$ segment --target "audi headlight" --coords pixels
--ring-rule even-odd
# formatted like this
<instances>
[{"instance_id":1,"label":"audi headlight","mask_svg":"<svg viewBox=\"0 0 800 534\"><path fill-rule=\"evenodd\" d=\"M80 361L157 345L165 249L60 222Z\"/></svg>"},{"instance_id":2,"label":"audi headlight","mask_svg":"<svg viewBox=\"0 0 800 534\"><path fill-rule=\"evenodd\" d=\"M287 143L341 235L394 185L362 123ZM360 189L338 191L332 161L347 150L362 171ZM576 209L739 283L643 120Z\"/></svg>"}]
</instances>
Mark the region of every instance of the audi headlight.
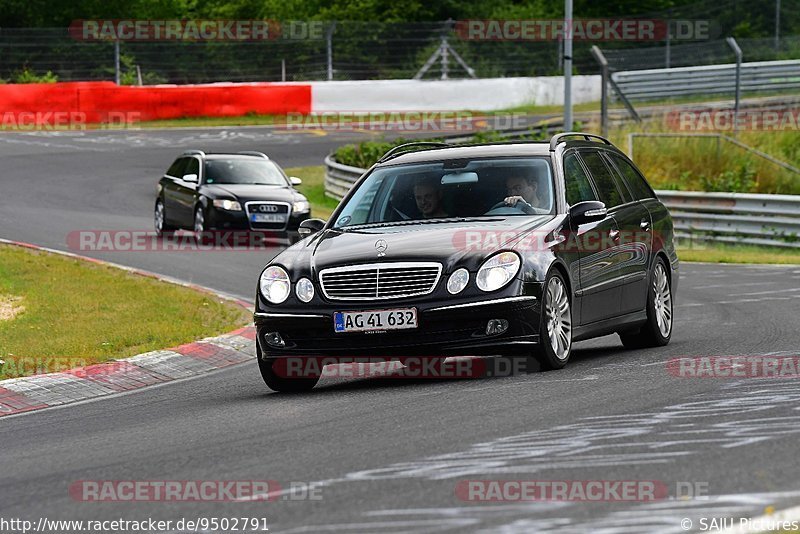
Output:
<instances>
[{"instance_id":1,"label":"audi headlight","mask_svg":"<svg viewBox=\"0 0 800 534\"><path fill-rule=\"evenodd\" d=\"M290 281L287 272L282 268L278 266L270 266L262 272L259 282L260 290L262 294L270 303L279 304L283 302L288 298L290 291Z\"/></svg>"},{"instance_id":2,"label":"audi headlight","mask_svg":"<svg viewBox=\"0 0 800 534\"><path fill-rule=\"evenodd\" d=\"M516 253L510 252L502 252L493 256L484 262L478 271L476 283L479 289L486 292L498 290L506 285L515 277L519 270L521 265L520 257Z\"/></svg>"},{"instance_id":3,"label":"audi headlight","mask_svg":"<svg viewBox=\"0 0 800 534\"><path fill-rule=\"evenodd\" d=\"M307 278L302 278L296 282L295 292L298 299L305 303L310 302L314 295L314 287L312 282Z\"/></svg>"},{"instance_id":4,"label":"audi headlight","mask_svg":"<svg viewBox=\"0 0 800 534\"><path fill-rule=\"evenodd\" d=\"M310 208L310 203L306 200L301 200L293 202L292 208L293 212L307 212Z\"/></svg>"},{"instance_id":5,"label":"audi headlight","mask_svg":"<svg viewBox=\"0 0 800 534\"><path fill-rule=\"evenodd\" d=\"M218 199L213 201L213 207L229 211L242 211L241 204L237 201L226 199L222 200Z\"/></svg>"},{"instance_id":6,"label":"audi headlight","mask_svg":"<svg viewBox=\"0 0 800 534\"><path fill-rule=\"evenodd\" d=\"M468 270L464 268L460 268L451 274L447 283L447 289L449 293L454 294L460 293L467 285L469 280L469 274Z\"/></svg>"}]
</instances>

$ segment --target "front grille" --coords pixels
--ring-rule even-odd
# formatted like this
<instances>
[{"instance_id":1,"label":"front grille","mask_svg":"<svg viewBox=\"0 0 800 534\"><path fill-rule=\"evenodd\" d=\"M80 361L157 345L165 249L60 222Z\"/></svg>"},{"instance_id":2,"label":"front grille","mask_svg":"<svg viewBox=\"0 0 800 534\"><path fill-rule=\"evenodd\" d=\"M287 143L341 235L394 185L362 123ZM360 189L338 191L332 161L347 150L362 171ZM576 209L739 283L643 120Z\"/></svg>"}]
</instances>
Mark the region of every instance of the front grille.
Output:
<instances>
[{"instance_id":1,"label":"front grille","mask_svg":"<svg viewBox=\"0 0 800 534\"><path fill-rule=\"evenodd\" d=\"M321 271L320 279L322 290L326 297L333 300L366 300L389 299L424 295L432 292L438 282L442 268L441 264L433 262L406 262L402 263L385 263L331 268Z\"/></svg>"},{"instance_id":2,"label":"front grille","mask_svg":"<svg viewBox=\"0 0 800 534\"><path fill-rule=\"evenodd\" d=\"M290 212L290 206L288 203L270 202L263 202L258 201L254 202L248 202L244 205L251 229L256 230L284 230L288 224ZM263 214L273 216L279 216L283 219L279 222L257 222L253 220L253 215Z\"/></svg>"}]
</instances>

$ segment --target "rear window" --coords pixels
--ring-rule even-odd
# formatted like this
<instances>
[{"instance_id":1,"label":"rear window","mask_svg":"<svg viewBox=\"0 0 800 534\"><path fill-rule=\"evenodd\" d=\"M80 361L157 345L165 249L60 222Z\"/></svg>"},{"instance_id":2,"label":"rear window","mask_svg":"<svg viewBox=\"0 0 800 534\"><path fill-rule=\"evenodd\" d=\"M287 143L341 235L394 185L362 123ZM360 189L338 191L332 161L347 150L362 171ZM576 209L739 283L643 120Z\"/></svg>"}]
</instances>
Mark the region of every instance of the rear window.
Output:
<instances>
[{"instance_id":1,"label":"rear window","mask_svg":"<svg viewBox=\"0 0 800 534\"><path fill-rule=\"evenodd\" d=\"M620 173L623 177L629 188L637 200L641 200L651 198L655 198L655 194L645 180L626 159L616 154L609 154L609 156Z\"/></svg>"},{"instance_id":2,"label":"rear window","mask_svg":"<svg viewBox=\"0 0 800 534\"><path fill-rule=\"evenodd\" d=\"M284 186L288 185L287 179L274 162L261 158L233 158L229 159L210 159L206 161L205 170L205 183L210 184L250 184Z\"/></svg>"},{"instance_id":3,"label":"rear window","mask_svg":"<svg viewBox=\"0 0 800 534\"><path fill-rule=\"evenodd\" d=\"M623 204L627 201L617 185L615 178L599 153L595 151L582 151L580 154L590 172L599 195L601 201L609 208Z\"/></svg>"}]
</instances>

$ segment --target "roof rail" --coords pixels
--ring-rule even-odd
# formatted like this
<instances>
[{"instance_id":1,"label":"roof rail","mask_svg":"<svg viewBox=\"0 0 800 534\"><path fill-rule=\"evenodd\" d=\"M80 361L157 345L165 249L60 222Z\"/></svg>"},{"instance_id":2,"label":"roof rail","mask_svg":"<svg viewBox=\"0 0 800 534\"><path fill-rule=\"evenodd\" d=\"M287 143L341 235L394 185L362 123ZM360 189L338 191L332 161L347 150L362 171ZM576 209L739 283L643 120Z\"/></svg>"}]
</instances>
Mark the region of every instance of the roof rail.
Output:
<instances>
[{"instance_id":1,"label":"roof rail","mask_svg":"<svg viewBox=\"0 0 800 534\"><path fill-rule=\"evenodd\" d=\"M377 162L380 163L409 151L410 148L414 146L426 146L430 148L436 148L451 147L454 145L442 142L434 142L419 141L415 142L410 142L396 146L387 151Z\"/></svg>"},{"instance_id":2,"label":"roof rail","mask_svg":"<svg viewBox=\"0 0 800 534\"><path fill-rule=\"evenodd\" d=\"M566 137L571 137L578 136L583 137L587 141L591 141L592 139L596 139L601 141L608 146L613 144L607 139L598 135L580 132L564 132L553 136L550 141L549 150L554 151L557 145Z\"/></svg>"},{"instance_id":3,"label":"roof rail","mask_svg":"<svg viewBox=\"0 0 800 534\"><path fill-rule=\"evenodd\" d=\"M241 151L237 154L244 155L249 155L254 156L261 157L265 159L269 159L269 157L265 154L261 152L255 151Z\"/></svg>"},{"instance_id":4,"label":"roof rail","mask_svg":"<svg viewBox=\"0 0 800 534\"><path fill-rule=\"evenodd\" d=\"M206 156L205 152L201 150L185 150L182 155L186 156L187 155L197 155L202 157Z\"/></svg>"}]
</instances>

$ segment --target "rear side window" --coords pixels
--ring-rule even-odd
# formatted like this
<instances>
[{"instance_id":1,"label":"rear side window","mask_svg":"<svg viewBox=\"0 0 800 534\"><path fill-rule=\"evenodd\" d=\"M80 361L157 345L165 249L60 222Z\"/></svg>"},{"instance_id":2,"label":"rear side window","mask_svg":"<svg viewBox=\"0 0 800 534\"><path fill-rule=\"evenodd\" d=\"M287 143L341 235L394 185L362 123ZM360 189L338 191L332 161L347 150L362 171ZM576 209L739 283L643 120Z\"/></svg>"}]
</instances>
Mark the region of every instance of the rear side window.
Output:
<instances>
[{"instance_id":1,"label":"rear side window","mask_svg":"<svg viewBox=\"0 0 800 534\"><path fill-rule=\"evenodd\" d=\"M185 168L188 158L180 158L176 159L174 163L168 169L166 174L173 177L177 178L181 178L184 174L183 169Z\"/></svg>"},{"instance_id":2,"label":"rear side window","mask_svg":"<svg viewBox=\"0 0 800 534\"><path fill-rule=\"evenodd\" d=\"M583 151L581 156L590 172L599 195L602 202L609 208L625 203L627 201L618 187L615 178L599 153L595 151Z\"/></svg>"},{"instance_id":3,"label":"rear side window","mask_svg":"<svg viewBox=\"0 0 800 534\"><path fill-rule=\"evenodd\" d=\"M566 201L571 206L583 201L593 201L597 200L596 196L587 175L575 154L568 154L564 159L565 188L566 192Z\"/></svg>"},{"instance_id":4,"label":"rear side window","mask_svg":"<svg viewBox=\"0 0 800 534\"><path fill-rule=\"evenodd\" d=\"M637 200L641 200L651 198L655 198L655 194L645 180L631 164L624 158L616 154L609 154L609 156L627 184L630 190Z\"/></svg>"}]
</instances>

